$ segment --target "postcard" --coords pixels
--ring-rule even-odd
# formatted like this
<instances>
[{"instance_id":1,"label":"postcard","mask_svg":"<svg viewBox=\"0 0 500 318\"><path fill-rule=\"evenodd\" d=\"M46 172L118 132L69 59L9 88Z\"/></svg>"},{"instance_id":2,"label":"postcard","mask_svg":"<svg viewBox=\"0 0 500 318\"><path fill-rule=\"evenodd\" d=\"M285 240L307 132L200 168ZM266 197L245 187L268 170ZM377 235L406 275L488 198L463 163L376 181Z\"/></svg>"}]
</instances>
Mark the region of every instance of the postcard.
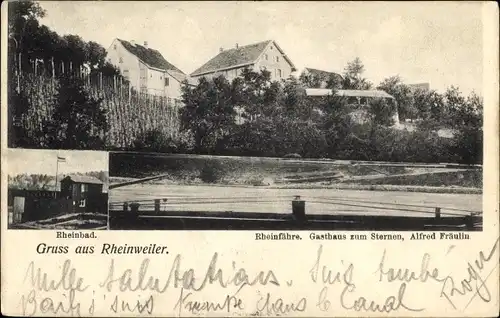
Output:
<instances>
[{"instance_id":1,"label":"postcard","mask_svg":"<svg viewBox=\"0 0 500 318\"><path fill-rule=\"evenodd\" d=\"M221 317L496 317L499 312L499 80L498 6L488 2L381 2L49 1L28 0L2 2L1 55L2 82L1 109L1 311L6 316Z\"/></svg>"}]
</instances>

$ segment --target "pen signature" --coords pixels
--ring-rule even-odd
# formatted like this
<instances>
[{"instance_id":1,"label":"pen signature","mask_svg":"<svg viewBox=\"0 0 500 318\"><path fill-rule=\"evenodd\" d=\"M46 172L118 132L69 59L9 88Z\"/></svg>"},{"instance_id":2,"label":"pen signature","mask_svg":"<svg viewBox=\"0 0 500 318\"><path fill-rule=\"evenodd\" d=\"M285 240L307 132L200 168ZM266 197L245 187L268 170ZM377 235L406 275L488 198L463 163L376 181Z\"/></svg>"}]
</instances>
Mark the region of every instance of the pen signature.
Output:
<instances>
[{"instance_id":1,"label":"pen signature","mask_svg":"<svg viewBox=\"0 0 500 318\"><path fill-rule=\"evenodd\" d=\"M484 279L480 274L484 268L486 263L490 261L497 250L500 238L497 238L487 255L482 251L479 252L478 257L473 263L469 262L466 264L468 265L467 269L468 277L460 281L460 284L457 288L454 281L449 275L442 285L441 295L445 297L453 307L455 310L457 305L449 298L458 295L463 296L472 292L473 293L470 299L464 308L464 310L468 307L474 298L478 296L485 302L491 302L491 294L486 285L487 280L491 274L497 267L496 265ZM496 258L497 263L498 265L498 258Z\"/></svg>"},{"instance_id":2,"label":"pen signature","mask_svg":"<svg viewBox=\"0 0 500 318\"><path fill-rule=\"evenodd\" d=\"M184 288L181 288L179 297L173 310L178 310L179 317L182 314L183 308L191 313L197 315L204 312L210 312L225 311L228 313L232 311L240 311L244 309L243 300L237 296L240 291L247 284L242 284L237 292L231 295L226 295L224 301L220 302L200 301L191 299L194 293L190 292L184 295Z\"/></svg>"},{"instance_id":3,"label":"pen signature","mask_svg":"<svg viewBox=\"0 0 500 318\"><path fill-rule=\"evenodd\" d=\"M68 315L75 316L82 316L80 311L81 307L80 303L75 301L75 290L70 290L68 294L64 293L62 296L64 297L64 301L57 301L50 297L46 297L41 299L42 300L37 300L37 292L33 289L26 295L21 295L21 305L23 316L32 316L37 315L38 311L44 314L52 314L59 315L63 313Z\"/></svg>"},{"instance_id":4,"label":"pen signature","mask_svg":"<svg viewBox=\"0 0 500 318\"><path fill-rule=\"evenodd\" d=\"M154 299L152 295L148 297L146 301L143 302L139 300L137 300L131 303L125 300L121 300L117 294L114 299L110 307L111 311L115 313L125 312L128 313L135 313L140 314L145 313L152 314L154 306Z\"/></svg>"},{"instance_id":5,"label":"pen signature","mask_svg":"<svg viewBox=\"0 0 500 318\"><path fill-rule=\"evenodd\" d=\"M70 259L67 259L63 264L61 272L56 279L50 278L49 275L40 268L35 266L34 261L30 262L24 276L23 282L28 282L31 289L27 295L22 295L20 301L23 314L29 316L33 316L39 312L44 313L59 314L63 313L72 315L79 316L81 307L80 303L76 301L76 292L84 292L89 286L85 284L83 278L77 276L76 269L72 267ZM38 300L39 292L51 292L56 291L61 292L62 300L56 300L51 297L44 297Z\"/></svg>"},{"instance_id":6,"label":"pen signature","mask_svg":"<svg viewBox=\"0 0 500 318\"><path fill-rule=\"evenodd\" d=\"M359 311L384 312L388 313L392 311L397 311L401 307L409 311L416 312L425 310L424 308L416 309L410 307L404 304L404 299L406 288L406 283L402 283L399 288L397 296L392 295L387 297L383 304L376 303L375 301L371 301L361 296L354 300L349 302L351 304L347 304L347 295L355 290L355 285L347 285L344 289L341 294L340 299L341 306L345 309Z\"/></svg>"},{"instance_id":7,"label":"pen signature","mask_svg":"<svg viewBox=\"0 0 500 318\"><path fill-rule=\"evenodd\" d=\"M271 284L279 286L280 284L276 276L272 270L257 272L259 273L250 278L245 269L241 268L230 275L224 275L223 269L217 268L218 253L214 253L211 261L200 283L196 284L195 271L193 268L186 271L181 271L181 255L177 255L174 260L169 273L168 279L162 282L159 278L147 274L150 262L149 258L143 259L138 273L134 273L132 269L126 269L122 274L115 276L114 260L111 261L105 281L99 284L100 288L105 288L110 292L117 282L121 292L128 291L147 290L160 293L164 293L168 287L172 286L176 288L180 286L186 290L200 291L208 284L217 284L221 287L225 288L231 285L237 287L245 284L251 286L258 284L263 285ZM233 268L235 268L235 262L233 262Z\"/></svg>"},{"instance_id":8,"label":"pen signature","mask_svg":"<svg viewBox=\"0 0 500 318\"><path fill-rule=\"evenodd\" d=\"M257 303L257 308L256 315L259 316L263 315L266 316L276 315L279 316L288 314L292 312L305 312L307 305L307 299L303 297L297 302L287 302L280 297L274 300L273 297L270 293L267 293L265 297L261 297Z\"/></svg>"},{"instance_id":9,"label":"pen signature","mask_svg":"<svg viewBox=\"0 0 500 318\"><path fill-rule=\"evenodd\" d=\"M345 283L343 284L350 285L354 283L352 283L353 277L354 266L351 262L347 267L347 269L342 273L339 271L333 271L326 266L324 264L321 269L321 276L319 277L324 284ZM318 282L318 278L320 270L321 258L323 250L323 246L321 244L318 249L317 256L316 260L313 266L309 272L311 276L311 279L314 283Z\"/></svg>"},{"instance_id":10,"label":"pen signature","mask_svg":"<svg viewBox=\"0 0 500 318\"><path fill-rule=\"evenodd\" d=\"M469 293L473 292L472 297L464 309L466 309L474 298L478 296L485 302L491 302L491 294L485 283L491 272L484 279L480 274L486 265L493 257L498 247L499 240L498 237L485 257L485 252L480 251L477 259L473 263L467 262L467 269L468 277L461 280L458 286L450 275L440 275L439 270L435 267L431 269L429 265L431 258L430 254L426 253L423 255L419 271L415 272L407 268L404 269L386 268L386 251L384 250L381 260L375 273L379 273L379 281L385 280L389 282L398 281L408 283L415 281L424 283L431 280L442 284L440 296L445 298L451 304L454 309L458 309L451 297L458 296L463 296Z\"/></svg>"},{"instance_id":11,"label":"pen signature","mask_svg":"<svg viewBox=\"0 0 500 318\"><path fill-rule=\"evenodd\" d=\"M48 274L42 271L39 267L35 269L34 261L30 262L27 269L23 282L29 279L30 284L34 289L47 292L60 290L84 292L89 287L88 285L84 285L83 278L77 277L76 270L71 265L71 261L68 259L64 262L60 276L57 280L49 279Z\"/></svg>"}]
</instances>

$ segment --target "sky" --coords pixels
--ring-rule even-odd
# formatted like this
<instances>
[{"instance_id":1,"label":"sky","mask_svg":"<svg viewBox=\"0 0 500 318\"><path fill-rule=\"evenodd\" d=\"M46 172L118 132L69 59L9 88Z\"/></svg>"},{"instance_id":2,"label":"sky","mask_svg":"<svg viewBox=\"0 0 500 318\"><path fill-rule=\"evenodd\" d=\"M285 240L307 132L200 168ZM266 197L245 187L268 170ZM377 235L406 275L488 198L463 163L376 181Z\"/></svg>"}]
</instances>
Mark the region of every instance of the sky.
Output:
<instances>
[{"instance_id":1,"label":"sky","mask_svg":"<svg viewBox=\"0 0 500 318\"><path fill-rule=\"evenodd\" d=\"M114 38L133 40L140 44L147 40L149 47L159 50L167 60L188 74L192 72L217 54L220 48L233 48L237 42L241 46L271 39L276 41L298 68L309 67L342 73L348 62L359 56L365 67L364 76L377 85L384 78L398 74L407 84L428 82L432 88L442 92L451 85L457 86L465 94L474 91L482 96L483 74L483 23L481 2L281 2L158 2L139 1L73 2L43 2L41 4L48 14L41 22L60 34L77 34L87 41L96 41L108 49Z\"/></svg>"},{"instance_id":2,"label":"sky","mask_svg":"<svg viewBox=\"0 0 500 318\"><path fill-rule=\"evenodd\" d=\"M12 176L25 173L30 174L41 174L56 175L57 156L64 157L67 161L58 163L58 174L83 173L93 171L109 171L108 166L108 156L107 152L97 151L52 150L20 149L7 149L7 170L9 175Z\"/></svg>"}]
</instances>

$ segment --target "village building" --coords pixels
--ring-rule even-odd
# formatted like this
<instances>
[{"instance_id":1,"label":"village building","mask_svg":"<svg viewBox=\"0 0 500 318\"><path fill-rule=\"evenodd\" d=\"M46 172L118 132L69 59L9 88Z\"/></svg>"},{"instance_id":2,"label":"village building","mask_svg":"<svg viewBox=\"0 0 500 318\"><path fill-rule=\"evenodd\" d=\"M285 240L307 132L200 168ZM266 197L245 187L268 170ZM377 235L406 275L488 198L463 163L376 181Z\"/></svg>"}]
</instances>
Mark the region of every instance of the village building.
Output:
<instances>
[{"instance_id":1,"label":"village building","mask_svg":"<svg viewBox=\"0 0 500 318\"><path fill-rule=\"evenodd\" d=\"M148 47L147 41L142 46L133 41L127 41L116 38L112 43L107 52L107 57L108 61L119 69L121 73L130 83L133 88L140 92L177 99L181 98L181 86L184 80L188 79L186 74L165 59L159 51Z\"/></svg>"},{"instance_id":2,"label":"village building","mask_svg":"<svg viewBox=\"0 0 500 318\"><path fill-rule=\"evenodd\" d=\"M421 90L424 91L429 91L430 89L430 84L428 83L418 83L414 84L408 84L408 87L413 91Z\"/></svg>"},{"instance_id":3,"label":"village building","mask_svg":"<svg viewBox=\"0 0 500 318\"><path fill-rule=\"evenodd\" d=\"M365 121L366 110L365 106L369 105L369 101L373 99L380 99L385 100L390 103L394 103L396 106L396 111L393 118L395 127L399 127L400 125L399 115L397 111L397 103L395 98L391 95L382 90L364 90L324 89L319 89L309 88L305 90L306 96L314 98L329 96L333 95L347 98L347 103L352 106L353 111L352 111L351 115L356 121L361 122Z\"/></svg>"},{"instance_id":4,"label":"village building","mask_svg":"<svg viewBox=\"0 0 500 318\"><path fill-rule=\"evenodd\" d=\"M265 70L269 71L273 82L289 78L296 69L296 67L274 40L270 40L254 44L243 46L236 45L234 48L225 50L221 48L219 54L214 57L197 69L190 75L194 80L203 77L208 78L212 78L223 75L230 81L235 78L241 75L242 69L248 68L253 71L258 72Z\"/></svg>"},{"instance_id":5,"label":"village building","mask_svg":"<svg viewBox=\"0 0 500 318\"><path fill-rule=\"evenodd\" d=\"M69 175L61 180L61 186L60 197L71 200L72 201L73 209L72 213L93 212L97 212L102 203L103 182L97 178L91 176L73 175Z\"/></svg>"},{"instance_id":6,"label":"village building","mask_svg":"<svg viewBox=\"0 0 500 318\"><path fill-rule=\"evenodd\" d=\"M336 88L341 88L341 85L343 78L340 74L333 72L326 71L307 67L303 69L300 75L300 78L305 85L309 88L327 88L330 82L337 84L332 86Z\"/></svg>"}]
</instances>

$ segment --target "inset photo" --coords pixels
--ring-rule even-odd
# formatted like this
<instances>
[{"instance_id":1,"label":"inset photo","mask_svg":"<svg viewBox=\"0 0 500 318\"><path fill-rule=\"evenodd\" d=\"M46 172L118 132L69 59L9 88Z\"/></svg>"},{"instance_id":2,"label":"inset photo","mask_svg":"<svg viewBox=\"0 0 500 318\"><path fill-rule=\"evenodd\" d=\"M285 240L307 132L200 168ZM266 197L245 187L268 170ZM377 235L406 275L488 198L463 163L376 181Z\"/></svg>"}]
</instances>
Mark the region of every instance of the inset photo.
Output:
<instances>
[{"instance_id":1,"label":"inset photo","mask_svg":"<svg viewBox=\"0 0 500 318\"><path fill-rule=\"evenodd\" d=\"M108 153L97 151L75 151L20 149L8 149L7 158L8 190L8 229L52 229L81 230L106 230L108 217Z\"/></svg>"}]
</instances>

